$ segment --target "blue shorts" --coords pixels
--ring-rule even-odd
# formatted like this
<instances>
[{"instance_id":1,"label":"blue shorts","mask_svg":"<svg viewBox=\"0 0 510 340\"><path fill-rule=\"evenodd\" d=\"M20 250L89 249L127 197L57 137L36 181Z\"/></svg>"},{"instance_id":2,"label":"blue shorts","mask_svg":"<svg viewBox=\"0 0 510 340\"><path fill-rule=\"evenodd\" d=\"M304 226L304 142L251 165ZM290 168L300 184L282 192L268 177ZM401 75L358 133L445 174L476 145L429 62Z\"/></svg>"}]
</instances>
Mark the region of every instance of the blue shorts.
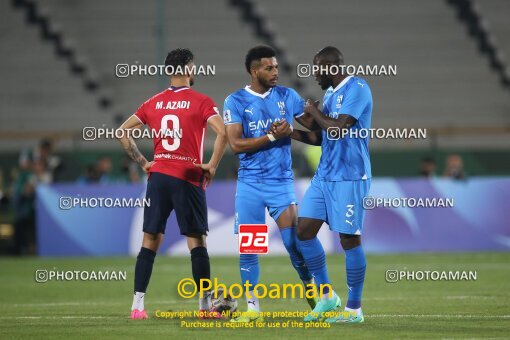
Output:
<instances>
[{"instance_id":1,"label":"blue shorts","mask_svg":"<svg viewBox=\"0 0 510 340\"><path fill-rule=\"evenodd\" d=\"M265 209L266 207L271 217L276 221L285 210L291 205L297 203L293 181L283 182L276 184L272 184L253 182L244 182L238 181L235 200L235 208L236 212L235 216L234 233L237 234L239 224L265 224Z\"/></svg>"},{"instance_id":2,"label":"blue shorts","mask_svg":"<svg viewBox=\"0 0 510 340\"><path fill-rule=\"evenodd\" d=\"M311 218L322 220L329 224L330 230L341 233L355 235L361 235L363 228L363 223L365 211L363 207L363 198L368 195L370 187L371 180L343 181L322 181L314 177L303 198L299 212L299 217Z\"/></svg>"}]
</instances>

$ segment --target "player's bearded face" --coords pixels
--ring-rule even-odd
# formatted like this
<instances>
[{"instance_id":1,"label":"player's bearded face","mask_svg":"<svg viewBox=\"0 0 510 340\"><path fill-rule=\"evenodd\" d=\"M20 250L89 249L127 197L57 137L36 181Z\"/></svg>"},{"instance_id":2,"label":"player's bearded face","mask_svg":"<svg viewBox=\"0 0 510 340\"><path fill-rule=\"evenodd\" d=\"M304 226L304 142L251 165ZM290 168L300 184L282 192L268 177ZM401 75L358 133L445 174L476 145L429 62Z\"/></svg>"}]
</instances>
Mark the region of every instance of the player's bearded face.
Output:
<instances>
[{"instance_id":1,"label":"player's bearded face","mask_svg":"<svg viewBox=\"0 0 510 340\"><path fill-rule=\"evenodd\" d=\"M263 86L267 88L271 88L277 85L278 75L278 64L275 57L270 58L262 58L260 62L260 66L258 68L256 72L256 77L259 83Z\"/></svg>"}]
</instances>

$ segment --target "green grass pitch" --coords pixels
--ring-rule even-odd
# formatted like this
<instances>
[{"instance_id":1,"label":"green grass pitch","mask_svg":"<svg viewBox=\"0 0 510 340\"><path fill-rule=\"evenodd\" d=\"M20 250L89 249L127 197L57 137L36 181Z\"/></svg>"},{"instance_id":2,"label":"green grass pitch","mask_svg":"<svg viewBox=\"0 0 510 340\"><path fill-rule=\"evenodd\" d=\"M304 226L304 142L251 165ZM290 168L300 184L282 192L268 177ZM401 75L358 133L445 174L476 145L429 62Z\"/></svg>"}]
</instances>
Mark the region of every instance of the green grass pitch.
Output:
<instances>
[{"instance_id":1,"label":"green grass pitch","mask_svg":"<svg viewBox=\"0 0 510 340\"><path fill-rule=\"evenodd\" d=\"M157 338L202 339L207 337L228 338L287 338L291 339L312 338L330 339L405 338L509 338L510 331L510 253L482 253L438 254L428 253L397 255L369 255L363 305L366 323L357 325L335 324L330 329L274 328L232 329L220 328L207 329L181 327L180 320L157 319L154 314L157 309L164 311L194 310L197 306L196 299L186 300L179 297L176 291L177 282L182 278L191 276L190 258L158 255L146 299L146 307L149 312L150 320L129 320L132 297L134 258L0 258L0 339L29 338L126 338L153 339ZM420 270L477 270L477 280L460 282L444 281L417 281L390 283L385 282L385 271L393 269ZM35 283L34 274L37 269L58 270L103 270L127 271L127 281L53 281L45 283ZM297 275L286 257L261 256L261 284L298 282ZM212 275L227 284L239 283L238 259L234 257L211 257ZM327 259L330 277L336 290L345 302L346 290L343 255L329 255ZM306 301L295 299L265 300L260 303L263 311L307 310ZM277 319L265 321L280 322L299 319ZM240 307L245 310L245 299L239 299Z\"/></svg>"}]
</instances>

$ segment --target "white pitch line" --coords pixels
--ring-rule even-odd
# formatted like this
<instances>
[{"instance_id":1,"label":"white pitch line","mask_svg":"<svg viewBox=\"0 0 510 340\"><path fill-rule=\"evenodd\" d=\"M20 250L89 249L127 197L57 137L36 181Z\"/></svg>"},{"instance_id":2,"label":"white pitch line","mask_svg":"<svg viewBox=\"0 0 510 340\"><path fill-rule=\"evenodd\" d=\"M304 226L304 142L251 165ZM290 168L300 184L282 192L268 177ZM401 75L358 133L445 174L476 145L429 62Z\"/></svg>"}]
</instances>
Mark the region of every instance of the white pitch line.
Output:
<instances>
[{"instance_id":1,"label":"white pitch line","mask_svg":"<svg viewBox=\"0 0 510 340\"><path fill-rule=\"evenodd\" d=\"M89 317L81 316L62 316L63 319L83 319L81 318L90 319L100 319L117 318L115 317L96 316L87 316Z\"/></svg>"},{"instance_id":2,"label":"white pitch line","mask_svg":"<svg viewBox=\"0 0 510 340\"><path fill-rule=\"evenodd\" d=\"M443 298L450 300L462 300L467 299L476 300L480 300L499 299L499 297L495 296L438 296L434 298L440 299ZM397 296L395 297L387 296L385 297L368 297L363 299L363 301L382 301L403 300L409 300L409 297L405 297ZM430 299L430 296L416 296L412 298L416 300Z\"/></svg>"},{"instance_id":3,"label":"white pitch line","mask_svg":"<svg viewBox=\"0 0 510 340\"><path fill-rule=\"evenodd\" d=\"M17 304L13 304L10 306L15 307L45 307L66 306L79 306L86 305L90 306L99 305L103 306L114 305L122 305L125 303L111 302L56 302L54 303L37 303Z\"/></svg>"},{"instance_id":4,"label":"white pitch line","mask_svg":"<svg viewBox=\"0 0 510 340\"><path fill-rule=\"evenodd\" d=\"M131 304L131 302L125 303L127 302L56 302L52 303L36 303L18 304L20 303L12 304L1 304L5 306L18 307L49 307L70 306L84 306L82 305L90 306L94 306L98 305L103 306L119 306ZM196 303L195 299L187 301L171 300L158 300L157 303L158 305L163 304L183 304Z\"/></svg>"},{"instance_id":5,"label":"white pitch line","mask_svg":"<svg viewBox=\"0 0 510 340\"><path fill-rule=\"evenodd\" d=\"M466 299L480 300L495 299L499 299L499 297L495 296L446 296L446 299L457 299L461 300Z\"/></svg>"},{"instance_id":6,"label":"white pitch line","mask_svg":"<svg viewBox=\"0 0 510 340\"><path fill-rule=\"evenodd\" d=\"M111 316L112 317L104 316L19 316L15 317L0 317L0 319L52 319L120 319L119 317L115 317ZM128 318L127 316L126 319Z\"/></svg>"}]
</instances>

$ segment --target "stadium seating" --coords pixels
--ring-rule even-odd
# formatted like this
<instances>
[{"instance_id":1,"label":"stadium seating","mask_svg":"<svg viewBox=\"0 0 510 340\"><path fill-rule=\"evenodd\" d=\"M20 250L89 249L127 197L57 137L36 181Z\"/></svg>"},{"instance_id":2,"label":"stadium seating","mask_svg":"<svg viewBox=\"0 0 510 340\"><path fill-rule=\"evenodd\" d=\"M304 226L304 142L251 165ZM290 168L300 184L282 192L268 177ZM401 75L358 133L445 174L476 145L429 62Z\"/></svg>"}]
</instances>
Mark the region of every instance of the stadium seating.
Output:
<instances>
[{"instance_id":1,"label":"stadium seating","mask_svg":"<svg viewBox=\"0 0 510 340\"><path fill-rule=\"evenodd\" d=\"M1 93L6 98L15 96L21 100L2 100L4 111L18 114L10 116L2 116L1 129L23 131L25 117L32 115L43 122L39 129L59 130L53 125L55 121L63 122L58 129L77 131L88 125L97 126L114 124L114 114L120 111L127 117L145 100L165 86L167 80L154 77L136 77L121 79L115 78L115 65L121 63L162 64L167 51L177 47L188 47L194 51L197 63L216 66L216 75L198 78L196 82L196 90L209 94L221 107L227 94L245 85L249 79L244 68L244 56L247 50L260 42L253 38L249 28L240 20L237 12L225 3L200 3L201 10L197 12L198 3L187 1L171 1L167 6L161 20L165 22L166 30L163 49L160 49L157 31L158 9L153 1L142 4L138 1L111 1L102 3L99 10L97 3L82 1L69 2L56 0L38 1L41 7L62 31L65 37L74 42L78 53L98 76L101 84L111 92L114 100L114 108L104 112L96 105L94 97L86 92L78 79L69 73L65 63L55 57L49 44L40 40L36 28L25 24L22 13L11 8L4 1L2 13L11 14L2 21L4 36L10 49L19 48L9 56L19 61L18 55L27 54L27 62L34 63L24 69L31 70L30 79L47 79L43 94L38 83L19 76L19 70L7 66L5 75L12 86L9 93ZM38 109L34 110L34 98L29 102L30 94L35 92L46 105L37 105ZM192 20L185 14L191 11L195 13ZM39 62L33 58L34 53L39 55ZM2 60L9 63L8 56L4 55ZM40 62L45 68L34 68Z\"/></svg>"},{"instance_id":2,"label":"stadium seating","mask_svg":"<svg viewBox=\"0 0 510 340\"><path fill-rule=\"evenodd\" d=\"M24 131L27 119L35 121L40 130L56 130L55 121L60 122L58 129L79 132L84 125L116 125L115 116L119 113L126 118L147 98L164 86L166 80L153 77L134 77L119 79L115 77L115 65L121 63L160 64L167 49L187 46L195 52L198 63L216 65L216 76L197 78L196 89L208 94L221 106L226 95L249 81L243 65L244 54L248 48L263 41L255 36L249 24L243 22L239 11L226 2L205 2L179 0L170 2L109 1L98 4L86 1L36 0L40 7L62 31L65 38L74 43L76 51L112 98L114 105L106 110L99 107L93 94L87 92L80 81L69 72L66 64L55 56L50 45L39 38L36 27L25 25L22 12L2 2L2 28L4 44L13 52L1 55L3 73L10 86L2 95L2 110L11 114L2 115L0 129ZM315 51L327 44L337 45L344 53L346 62L354 64L397 64L397 77L369 77L375 100L373 123L374 127L501 127L510 124L508 91L503 88L446 2L441 0L413 3L403 0L394 0L385 3L385 7L376 6L377 0L346 1L324 0L312 14L305 0L295 0L290 8L288 3L260 0L256 10L268 20L277 37L285 42L284 46L294 63L310 63ZM495 1L494 5L482 4L488 20L493 21L498 42L508 51L509 39L505 31L504 18ZM464 145L472 140L471 135L460 138L440 137L435 143L450 146ZM303 95L322 96L313 79L304 79L305 89ZM490 135L475 142L477 146L500 146L499 137ZM290 74L281 73L281 84L288 84L297 78L293 70ZM23 70L10 66L20 61L19 55L26 55ZM158 28L158 23L164 23L163 34ZM430 146L430 141L423 141L419 146ZM93 147L104 147L112 144L105 143ZM206 146L213 146L210 139ZM1 145L8 149L8 142Z\"/></svg>"},{"instance_id":3,"label":"stadium seating","mask_svg":"<svg viewBox=\"0 0 510 340\"><path fill-rule=\"evenodd\" d=\"M495 44L500 48L503 54L502 57L507 64L510 63L510 27L508 24L508 15L510 12L510 7L508 1L502 0L496 0L484 1L476 0L474 3L479 14L485 19L484 24L489 32L493 35ZM508 68L506 72L510 72Z\"/></svg>"},{"instance_id":4,"label":"stadium seating","mask_svg":"<svg viewBox=\"0 0 510 340\"><path fill-rule=\"evenodd\" d=\"M264 11L282 35L298 63L310 63L314 52L328 43L337 46L343 51L346 62L354 64L397 64L399 74L395 77L372 77L371 82L375 100L374 124L381 126L442 126L447 125L468 126L510 122L508 112L510 97L499 84L461 25L457 21L453 12L444 1L409 2L404 0L393 0L380 7L377 0L345 1L326 0L317 5L317 9L311 13L304 0L294 1L292 8L285 4L268 0L261 0ZM313 81L309 81L310 92L318 93L318 88Z\"/></svg>"},{"instance_id":5,"label":"stadium seating","mask_svg":"<svg viewBox=\"0 0 510 340\"><path fill-rule=\"evenodd\" d=\"M35 27L27 25L22 12L13 9L8 1L1 1L0 6L0 30L2 37L2 45L5 52L0 55L0 68L4 85L0 94L1 109L0 122L0 135L9 131L26 132L35 130L40 131L62 131L71 130L90 124L98 125L111 122L111 117L100 111L93 96L85 91L81 82L68 71L66 63L56 58L52 46L41 41L39 33ZM27 136L15 141L2 141L1 148L7 150L18 149L22 147L33 146L33 141Z\"/></svg>"}]
</instances>

